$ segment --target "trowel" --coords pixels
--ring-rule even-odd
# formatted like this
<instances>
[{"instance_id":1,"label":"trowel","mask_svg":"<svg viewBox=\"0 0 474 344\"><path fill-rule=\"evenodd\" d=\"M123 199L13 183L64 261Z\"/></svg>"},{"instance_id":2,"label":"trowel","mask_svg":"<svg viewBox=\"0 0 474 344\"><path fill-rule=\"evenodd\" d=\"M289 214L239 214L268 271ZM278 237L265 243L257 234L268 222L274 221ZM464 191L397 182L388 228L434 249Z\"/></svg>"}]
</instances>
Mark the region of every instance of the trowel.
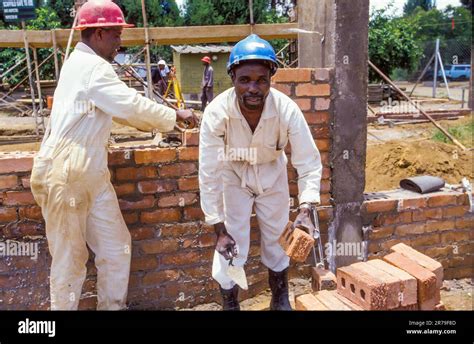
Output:
<instances>
[{"instance_id":1,"label":"trowel","mask_svg":"<svg viewBox=\"0 0 474 344\"><path fill-rule=\"evenodd\" d=\"M238 285L244 290L248 290L248 285L246 276L245 271L243 267L233 265L233 259L237 257L237 255L236 255L231 258L229 262L229 266L227 270L227 275Z\"/></svg>"}]
</instances>

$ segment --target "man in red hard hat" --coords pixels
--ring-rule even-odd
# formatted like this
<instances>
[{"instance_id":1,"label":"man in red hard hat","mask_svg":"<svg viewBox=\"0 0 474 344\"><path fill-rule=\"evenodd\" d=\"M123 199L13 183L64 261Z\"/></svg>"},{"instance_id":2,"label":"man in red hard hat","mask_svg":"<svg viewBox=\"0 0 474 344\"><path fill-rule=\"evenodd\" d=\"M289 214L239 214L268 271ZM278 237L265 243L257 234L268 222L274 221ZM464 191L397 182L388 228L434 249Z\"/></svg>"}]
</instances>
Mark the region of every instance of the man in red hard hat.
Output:
<instances>
[{"instance_id":1,"label":"man in red hard hat","mask_svg":"<svg viewBox=\"0 0 474 344\"><path fill-rule=\"evenodd\" d=\"M211 59L209 56L205 56L200 60L203 62L204 68L202 80L201 85L201 101L202 103L201 107L201 111L203 111L207 105L207 103L213 101L213 87L214 83L213 72L214 74L213 68L211 65Z\"/></svg>"},{"instance_id":2,"label":"man in red hard hat","mask_svg":"<svg viewBox=\"0 0 474 344\"><path fill-rule=\"evenodd\" d=\"M72 310L77 309L86 272L86 263L89 257L87 246L94 252L97 276L98 309L107 310L125 309L127 295L131 256L131 238L121 213L107 165L107 147L113 120L146 131L171 131L177 121L186 120L195 125L196 119L191 111L185 110L176 111L143 97L120 80L110 64L120 47L122 28L133 26L126 23L121 9L110 0L90 0L79 9L77 30L81 30L81 40L68 60L64 63L55 93L50 122L39 152L35 158L31 179L31 188L36 201L41 206L46 225L46 234L52 259L50 279L51 310ZM124 151L124 159L130 159L128 153Z\"/></svg>"}]
</instances>

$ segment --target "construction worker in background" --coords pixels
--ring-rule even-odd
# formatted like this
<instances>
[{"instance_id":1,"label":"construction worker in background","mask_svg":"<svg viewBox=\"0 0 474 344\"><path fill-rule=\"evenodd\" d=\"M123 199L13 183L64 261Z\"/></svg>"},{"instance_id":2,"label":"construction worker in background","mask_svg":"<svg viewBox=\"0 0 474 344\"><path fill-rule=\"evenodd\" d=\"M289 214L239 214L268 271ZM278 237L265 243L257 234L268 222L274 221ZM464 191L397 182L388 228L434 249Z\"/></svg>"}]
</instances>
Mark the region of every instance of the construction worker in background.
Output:
<instances>
[{"instance_id":1,"label":"construction worker in background","mask_svg":"<svg viewBox=\"0 0 474 344\"><path fill-rule=\"evenodd\" d=\"M200 60L203 62L204 68L202 80L201 85L201 111L204 111L207 105L207 103L213 101L213 92L214 80L213 73L214 75L213 67L209 64L211 64L211 59L209 56L205 56Z\"/></svg>"},{"instance_id":2,"label":"construction worker in background","mask_svg":"<svg viewBox=\"0 0 474 344\"><path fill-rule=\"evenodd\" d=\"M158 63L158 69L153 70L152 78L153 82L156 87L158 92L162 95L164 95L167 89L170 70L170 68L169 68L164 60L160 60Z\"/></svg>"},{"instance_id":3,"label":"construction worker in background","mask_svg":"<svg viewBox=\"0 0 474 344\"><path fill-rule=\"evenodd\" d=\"M175 111L141 96L137 91L126 86L118 77L110 63L116 55L121 43L122 28L133 26L126 23L121 9L110 0L89 0L79 10L76 30L81 30L81 40L63 66L55 93L50 122L39 152L35 158L31 178L31 188L36 201L41 207L46 224L46 234L52 261L50 276L51 310L72 310L77 309L86 272L86 263L89 257L87 246L94 252L97 275L98 310L116 310L125 308L131 259L131 237L122 216L107 166L107 146L113 120L146 131L157 129L161 131L171 131L177 121L185 120L195 123L196 119L190 110Z\"/></svg>"},{"instance_id":4,"label":"construction worker in background","mask_svg":"<svg viewBox=\"0 0 474 344\"><path fill-rule=\"evenodd\" d=\"M298 173L299 202L300 206L295 225L302 224L314 230L309 217L309 207L320 202L319 192L322 169L320 155L303 115L295 102L282 93L270 87L271 77L278 70L275 52L268 42L253 34L235 44L226 67L234 86L216 97L206 108L201 125L199 152L199 179L201 203L207 224L214 225L217 238L212 270L213 277L220 285L224 310L239 310L238 287L229 275L229 265L243 267L247 259L250 241L250 219L254 206L261 234L261 260L268 269L272 298L270 306L271 310L291 310L288 293L288 276L289 258L280 246L278 240L289 220L289 190L287 176L287 158L284 152L287 142L291 143L291 161Z\"/></svg>"}]
</instances>

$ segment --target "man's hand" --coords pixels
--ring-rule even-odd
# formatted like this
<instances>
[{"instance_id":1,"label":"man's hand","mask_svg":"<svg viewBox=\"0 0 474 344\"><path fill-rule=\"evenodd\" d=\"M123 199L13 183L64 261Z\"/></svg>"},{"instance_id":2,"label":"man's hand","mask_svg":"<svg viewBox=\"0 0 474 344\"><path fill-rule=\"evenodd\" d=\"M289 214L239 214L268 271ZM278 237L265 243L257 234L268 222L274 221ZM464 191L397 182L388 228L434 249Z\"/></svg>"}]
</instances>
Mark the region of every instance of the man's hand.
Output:
<instances>
[{"instance_id":1,"label":"man's hand","mask_svg":"<svg viewBox=\"0 0 474 344\"><path fill-rule=\"evenodd\" d=\"M307 208L301 208L293 224L294 228L298 227L306 229L307 232L313 237L314 232L315 228L311 220L310 214L310 210Z\"/></svg>"},{"instance_id":2,"label":"man's hand","mask_svg":"<svg viewBox=\"0 0 474 344\"><path fill-rule=\"evenodd\" d=\"M237 255L236 244L234 240L231 235L227 233L224 223L221 222L214 225L215 231L217 236L216 245L216 251L222 255L226 260L229 260Z\"/></svg>"},{"instance_id":3,"label":"man's hand","mask_svg":"<svg viewBox=\"0 0 474 344\"><path fill-rule=\"evenodd\" d=\"M196 116L192 110L177 110L176 113L177 117L177 121L178 123L182 123L184 124L186 129L192 129L198 126L199 120L200 119Z\"/></svg>"}]
</instances>

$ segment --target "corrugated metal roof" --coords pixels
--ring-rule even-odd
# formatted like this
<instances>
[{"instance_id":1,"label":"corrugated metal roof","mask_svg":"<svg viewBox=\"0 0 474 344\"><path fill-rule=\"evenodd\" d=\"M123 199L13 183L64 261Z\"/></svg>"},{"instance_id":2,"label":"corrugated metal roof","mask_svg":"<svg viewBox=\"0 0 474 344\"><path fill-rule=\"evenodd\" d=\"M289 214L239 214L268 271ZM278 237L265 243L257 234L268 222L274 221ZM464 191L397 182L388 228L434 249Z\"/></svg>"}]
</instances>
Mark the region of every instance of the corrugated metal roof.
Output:
<instances>
[{"instance_id":1,"label":"corrugated metal roof","mask_svg":"<svg viewBox=\"0 0 474 344\"><path fill-rule=\"evenodd\" d=\"M172 49L178 53L183 54L197 54L220 53L225 53L230 52L233 47L231 46L213 45L199 46L195 46L185 45L177 46L171 45Z\"/></svg>"}]
</instances>

